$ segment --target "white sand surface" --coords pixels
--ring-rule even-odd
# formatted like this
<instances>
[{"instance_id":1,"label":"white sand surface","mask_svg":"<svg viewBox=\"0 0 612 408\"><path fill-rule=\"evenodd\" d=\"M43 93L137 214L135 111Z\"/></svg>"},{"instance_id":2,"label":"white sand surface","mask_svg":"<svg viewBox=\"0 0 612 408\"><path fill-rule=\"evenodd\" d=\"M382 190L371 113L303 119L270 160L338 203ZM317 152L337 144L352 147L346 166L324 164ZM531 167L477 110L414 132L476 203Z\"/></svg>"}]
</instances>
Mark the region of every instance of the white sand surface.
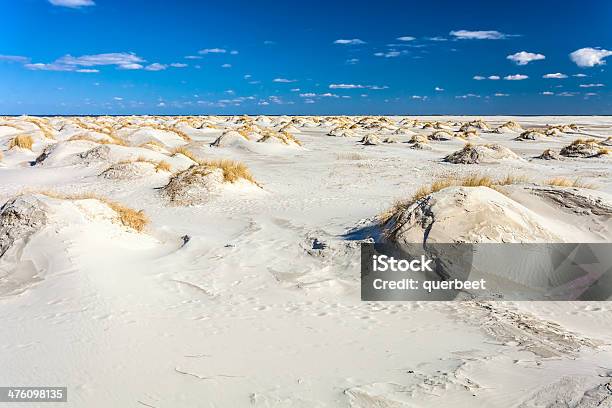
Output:
<instances>
[{"instance_id":1,"label":"white sand surface","mask_svg":"<svg viewBox=\"0 0 612 408\"><path fill-rule=\"evenodd\" d=\"M258 128L276 130L287 127L302 146L248 141L210 146L225 130L239 128L241 117L205 117L177 126L191 141L171 131L145 127L148 122L174 127L178 118L130 117L131 124L115 131L127 146L68 140L74 133L95 131L81 128L70 118L48 118L55 138L46 138L36 126L26 128L35 141L32 150L8 147L19 130L0 125L0 206L22 192L45 213L45 223L20 234L0 260L0 385L68 385L68 407L144 407L167 408L226 407L608 407L612 406L612 304L605 302L366 302L360 300L359 240L366 238L377 216L437 178L477 173L497 177L521 174L537 185L555 177L578 178L597 187L595 194L607 200L612 192L612 154L589 158L535 159L546 149L559 150L579 137L605 140L612 135L611 117L482 117L492 131L479 131L475 144L498 144L514 151L521 159L472 164L448 164L442 158L463 147L466 140L428 141L431 150L410 149L408 141L416 134L428 136L437 130L399 124L405 117L388 117L384 123L366 120L339 138L327 134L343 123L355 124L360 118L318 118L252 117ZM167 153L181 145L202 160L231 159L246 164L261 188L230 183L197 206L173 205L160 192L173 174L195 163L183 155ZM609 241L612 235L610 218L582 218L534 198L512 185L497 201L515 200L549 235L563 240ZM141 233L123 225L109 207L96 200L69 200L32 193L50 191L68 196L91 193L144 212L151 221ZM517 131L492 132L511 119L524 129L575 123L581 130L536 140L516 141ZM169 163L172 172L148 170L138 177L100 177L112 164L138 158ZM421 121L442 122L454 131L477 117L409 117ZM358 142L371 133L382 139L392 135L399 142L367 145ZM114 126L121 118L82 118L92 126ZM138 146L152 140L164 145L162 152ZM48 145L49 158L33 164ZM103 154L78 156L106 146ZM204 121L216 128L194 129ZM19 118L4 118L3 122L22 123ZM23 217L9 227L15 233Z\"/></svg>"}]
</instances>

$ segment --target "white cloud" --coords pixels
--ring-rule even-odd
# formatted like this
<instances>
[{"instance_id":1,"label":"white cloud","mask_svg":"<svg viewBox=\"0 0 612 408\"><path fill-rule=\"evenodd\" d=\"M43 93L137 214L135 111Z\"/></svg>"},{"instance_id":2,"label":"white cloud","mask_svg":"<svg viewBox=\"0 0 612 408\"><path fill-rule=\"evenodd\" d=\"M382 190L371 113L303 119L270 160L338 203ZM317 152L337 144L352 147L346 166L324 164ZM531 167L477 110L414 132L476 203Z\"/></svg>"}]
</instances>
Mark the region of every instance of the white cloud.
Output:
<instances>
[{"instance_id":1,"label":"white cloud","mask_svg":"<svg viewBox=\"0 0 612 408\"><path fill-rule=\"evenodd\" d=\"M448 39L443 37L437 36L433 37L427 37L427 40L432 41L437 41L439 42L444 41L448 41Z\"/></svg>"},{"instance_id":2,"label":"white cloud","mask_svg":"<svg viewBox=\"0 0 612 408\"><path fill-rule=\"evenodd\" d=\"M315 102L314 100L310 99L306 99L305 98L304 103L309 104L314 104Z\"/></svg>"},{"instance_id":3,"label":"white cloud","mask_svg":"<svg viewBox=\"0 0 612 408\"><path fill-rule=\"evenodd\" d=\"M459 30L449 32L450 36L453 36L458 39L476 39L485 40L483 39L491 40L495 40L508 38L513 35L504 34L498 31L492 30L481 31Z\"/></svg>"},{"instance_id":4,"label":"white cloud","mask_svg":"<svg viewBox=\"0 0 612 408\"><path fill-rule=\"evenodd\" d=\"M171 63L170 66L176 68L184 68L188 66L187 64L181 63Z\"/></svg>"},{"instance_id":5,"label":"white cloud","mask_svg":"<svg viewBox=\"0 0 612 408\"><path fill-rule=\"evenodd\" d=\"M554 92L546 91L540 93L543 95L550 96L550 95L554 95Z\"/></svg>"},{"instance_id":6,"label":"white cloud","mask_svg":"<svg viewBox=\"0 0 612 408\"><path fill-rule=\"evenodd\" d=\"M510 55L509 54L506 58L514 62L518 65L526 65L530 62L540 60L544 60L545 56L542 54L534 53L523 51Z\"/></svg>"},{"instance_id":7,"label":"white cloud","mask_svg":"<svg viewBox=\"0 0 612 408\"><path fill-rule=\"evenodd\" d=\"M508 75L504 77L504 80L511 80L516 81L528 79L528 77L527 75L519 74L516 74L512 75Z\"/></svg>"},{"instance_id":8,"label":"white cloud","mask_svg":"<svg viewBox=\"0 0 612 408\"><path fill-rule=\"evenodd\" d=\"M140 63L145 61L137 55L130 53L108 53L104 54L86 55L78 57L74 57L70 55L66 55L51 63L46 64L42 63L25 64L26 69L34 70L61 71L79 71L81 67L89 67L114 65L121 69L142 69L143 67Z\"/></svg>"},{"instance_id":9,"label":"white cloud","mask_svg":"<svg viewBox=\"0 0 612 408\"><path fill-rule=\"evenodd\" d=\"M369 85L355 84L330 84L329 87L331 89L366 89L377 90L388 89L388 86Z\"/></svg>"},{"instance_id":10,"label":"white cloud","mask_svg":"<svg viewBox=\"0 0 612 408\"><path fill-rule=\"evenodd\" d=\"M593 83L589 84L580 84L579 87L584 88L602 87L606 86L605 85L601 83Z\"/></svg>"},{"instance_id":11,"label":"white cloud","mask_svg":"<svg viewBox=\"0 0 612 408\"><path fill-rule=\"evenodd\" d=\"M81 73L99 73L100 71L96 69L77 69L76 72Z\"/></svg>"},{"instance_id":12,"label":"white cloud","mask_svg":"<svg viewBox=\"0 0 612 408\"><path fill-rule=\"evenodd\" d=\"M154 64L147 65L145 68L145 70L150 71L161 71L167 69L167 65L162 64L158 63L152 63Z\"/></svg>"},{"instance_id":13,"label":"white cloud","mask_svg":"<svg viewBox=\"0 0 612 408\"><path fill-rule=\"evenodd\" d=\"M509 96L509 94L503 93L495 93L494 96L499 97L504 97Z\"/></svg>"},{"instance_id":14,"label":"white cloud","mask_svg":"<svg viewBox=\"0 0 612 408\"><path fill-rule=\"evenodd\" d=\"M411 99L420 100L426 100L427 98L427 96L413 95L412 94Z\"/></svg>"},{"instance_id":15,"label":"white cloud","mask_svg":"<svg viewBox=\"0 0 612 408\"><path fill-rule=\"evenodd\" d=\"M364 85L356 84L330 84L329 87L331 89L361 89L366 87Z\"/></svg>"},{"instance_id":16,"label":"white cloud","mask_svg":"<svg viewBox=\"0 0 612 408\"><path fill-rule=\"evenodd\" d=\"M357 64L359 61L360 60L356 58L353 58L346 60L346 63L352 65Z\"/></svg>"},{"instance_id":17,"label":"white cloud","mask_svg":"<svg viewBox=\"0 0 612 408\"><path fill-rule=\"evenodd\" d=\"M568 76L562 73L549 73L551 74L547 74L543 75L543 78L548 79L564 79L568 77Z\"/></svg>"},{"instance_id":18,"label":"white cloud","mask_svg":"<svg viewBox=\"0 0 612 408\"><path fill-rule=\"evenodd\" d=\"M227 50L226 49L218 48L211 48L207 49L203 49L198 51L199 54L204 54L202 55L211 54L223 54L227 52Z\"/></svg>"},{"instance_id":19,"label":"white cloud","mask_svg":"<svg viewBox=\"0 0 612 408\"><path fill-rule=\"evenodd\" d=\"M500 80L500 76L496 75L492 75L487 78L490 80Z\"/></svg>"},{"instance_id":20,"label":"white cloud","mask_svg":"<svg viewBox=\"0 0 612 408\"><path fill-rule=\"evenodd\" d=\"M573 77L584 78L582 77L587 77L587 75L580 73L576 74L574 74Z\"/></svg>"},{"instance_id":21,"label":"white cloud","mask_svg":"<svg viewBox=\"0 0 612 408\"><path fill-rule=\"evenodd\" d=\"M299 92L300 90L300 88L293 88L289 90L292 92Z\"/></svg>"},{"instance_id":22,"label":"white cloud","mask_svg":"<svg viewBox=\"0 0 612 408\"><path fill-rule=\"evenodd\" d=\"M78 8L88 6L94 6L95 2L92 0L49 0L49 3L55 6L67 7L72 8Z\"/></svg>"},{"instance_id":23,"label":"white cloud","mask_svg":"<svg viewBox=\"0 0 612 408\"><path fill-rule=\"evenodd\" d=\"M220 66L223 68L231 68L232 66L231 64L227 63L223 64Z\"/></svg>"},{"instance_id":24,"label":"white cloud","mask_svg":"<svg viewBox=\"0 0 612 408\"><path fill-rule=\"evenodd\" d=\"M604 65L605 63L604 59L607 57L612 55L612 51L604 49L598 48L592 48L588 47L586 48L579 49L569 54L571 60L575 63L580 67L592 67L598 65Z\"/></svg>"},{"instance_id":25,"label":"white cloud","mask_svg":"<svg viewBox=\"0 0 612 408\"><path fill-rule=\"evenodd\" d=\"M412 41L416 39L415 37L409 36L404 36L396 38L397 40L402 41Z\"/></svg>"},{"instance_id":26,"label":"white cloud","mask_svg":"<svg viewBox=\"0 0 612 408\"><path fill-rule=\"evenodd\" d=\"M135 63L130 63L128 64L120 65L119 67L120 69L129 70L139 70L143 68L143 65Z\"/></svg>"},{"instance_id":27,"label":"white cloud","mask_svg":"<svg viewBox=\"0 0 612 408\"><path fill-rule=\"evenodd\" d=\"M434 90L440 92L444 91L444 88L442 88L437 86L433 89L436 89Z\"/></svg>"},{"instance_id":28,"label":"white cloud","mask_svg":"<svg viewBox=\"0 0 612 408\"><path fill-rule=\"evenodd\" d=\"M472 94L473 93L469 93L464 95L455 96L456 99L460 99L475 98L480 98L480 95Z\"/></svg>"},{"instance_id":29,"label":"white cloud","mask_svg":"<svg viewBox=\"0 0 612 408\"><path fill-rule=\"evenodd\" d=\"M230 55L237 55L240 53L236 50L232 50L231 52L230 50Z\"/></svg>"},{"instance_id":30,"label":"white cloud","mask_svg":"<svg viewBox=\"0 0 612 408\"><path fill-rule=\"evenodd\" d=\"M114 97L113 99L117 101L123 101L124 98L122 97Z\"/></svg>"},{"instance_id":31,"label":"white cloud","mask_svg":"<svg viewBox=\"0 0 612 408\"><path fill-rule=\"evenodd\" d=\"M355 38L353 39L339 39L334 41L334 44L349 45L358 45L365 44L367 43L361 40L362 39Z\"/></svg>"},{"instance_id":32,"label":"white cloud","mask_svg":"<svg viewBox=\"0 0 612 408\"><path fill-rule=\"evenodd\" d=\"M274 45L277 43L275 42L270 40L267 40L263 41L263 44L266 45Z\"/></svg>"},{"instance_id":33,"label":"white cloud","mask_svg":"<svg viewBox=\"0 0 612 408\"><path fill-rule=\"evenodd\" d=\"M24 64L29 62L30 60L28 57L11 55L0 55L0 61L9 62L13 62L20 63Z\"/></svg>"},{"instance_id":34,"label":"white cloud","mask_svg":"<svg viewBox=\"0 0 612 408\"><path fill-rule=\"evenodd\" d=\"M197 59L202 59L202 57L200 56L193 55L189 55L184 57L186 59L196 60Z\"/></svg>"},{"instance_id":35,"label":"white cloud","mask_svg":"<svg viewBox=\"0 0 612 408\"><path fill-rule=\"evenodd\" d=\"M272 82L281 83L290 83L297 82L297 80L292 79L280 78L276 78L272 80L274 81Z\"/></svg>"},{"instance_id":36,"label":"white cloud","mask_svg":"<svg viewBox=\"0 0 612 408\"><path fill-rule=\"evenodd\" d=\"M478 81L486 79L484 76L477 75L473 77L474 80L478 80Z\"/></svg>"},{"instance_id":37,"label":"white cloud","mask_svg":"<svg viewBox=\"0 0 612 408\"><path fill-rule=\"evenodd\" d=\"M309 98L314 97L317 95L314 93L303 93L298 95L301 97L304 97Z\"/></svg>"},{"instance_id":38,"label":"white cloud","mask_svg":"<svg viewBox=\"0 0 612 408\"><path fill-rule=\"evenodd\" d=\"M562 92L556 95L559 96L568 97L572 97L578 94L575 92Z\"/></svg>"},{"instance_id":39,"label":"white cloud","mask_svg":"<svg viewBox=\"0 0 612 408\"><path fill-rule=\"evenodd\" d=\"M389 50L389 51L382 53L384 52L380 52L374 53L374 56L389 58L392 58L397 57L401 54L399 51L393 50Z\"/></svg>"}]
</instances>

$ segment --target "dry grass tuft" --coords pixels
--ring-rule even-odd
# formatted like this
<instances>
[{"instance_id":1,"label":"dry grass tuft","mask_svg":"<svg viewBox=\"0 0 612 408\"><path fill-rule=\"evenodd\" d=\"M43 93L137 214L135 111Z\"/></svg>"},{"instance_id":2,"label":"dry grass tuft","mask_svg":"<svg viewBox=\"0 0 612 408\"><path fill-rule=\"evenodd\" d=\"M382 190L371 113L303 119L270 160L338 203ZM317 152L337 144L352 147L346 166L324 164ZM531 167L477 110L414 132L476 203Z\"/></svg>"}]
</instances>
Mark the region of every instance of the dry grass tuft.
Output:
<instances>
[{"instance_id":1,"label":"dry grass tuft","mask_svg":"<svg viewBox=\"0 0 612 408\"><path fill-rule=\"evenodd\" d=\"M567 178L561 177L557 177L546 181L546 184L552 186L567 187L571 187L591 189L595 189L596 187L595 185L582 182L580 178L577 178L573 180Z\"/></svg>"},{"instance_id":2,"label":"dry grass tuft","mask_svg":"<svg viewBox=\"0 0 612 408\"><path fill-rule=\"evenodd\" d=\"M201 161L199 165L221 169L223 171L224 181L232 183L240 179L244 179L253 183L258 184L253 177L250 171L246 165L240 162L233 161L231 160L224 159L220 160L206 161Z\"/></svg>"},{"instance_id":3,"label":"dry grass tuft","mask_svg":"<svg viewBox=\"0 0 612 408\"><path fill-rule=\"evenodd\" d=\"M495 180L485 175L473 174L463 178L450 177L437 180L429 185L421 186L409 199L397 201L390 209L379 216L380 222L385 223L397 214L415 203L431 194L452 186L471 187L486 187L494 189L500 186L516 184L521 184L529 181L527 177L523 176L507 174L504 178Z\"/></svg>"},{"instance_id":4,"label":"dry grass tuft","mask_svg":"<svg viewBox=\"0 0 612 408\"><path fill-rule=\"evenodd\" d=\"M125 206L121 204L99 196L90 193L70 195L49 191L39 192L39 193L52 198L64 200L77 200L96 199L105 204L116 213L121 223L125 226L133 229L141 233L149 222L148 217L144 214L143 210L138 211Z\"/></svg>"},{"instance_id":5,"label":"dry grass tuft","mask_svg":"<svg viewBox=\"0 0 612 408\"><path fill-rule=\"evenodd\" d=\"M10 149L17 147L24 149L32 150L33 142L33 140L31 136L26 134L20 134L22 135L18 135L10 141L9 148Z\"/></svg>"},{"instance_id":6,"label":"dry grass tuft","mask_svg":"<svg viewBox=\"0 0 612 408\"><path fill-rule=\"evenodd\" d=\"M186 133L178 128L154 123L155 124L147 124L144 126L159 130L174 133L180 137L187 142L191 142L192 140L190 136Z\"/></svg>"},{"instance_id":7,"label":"dry grass tuft","mask_svg":"<svg viewBox=\"0 0 612 408\"><path fill-rule=\"evenodd\" d=\"M172 156L177 156L175 155L181 154L185 156L195 162L199 163L200 161L192 152L183 146L180 146L172 150Z\"/></svg>"},{"instance_id":8,"label":"dry grass tuft","mask_svg":"<svg viewBox=\"0 0 612 408\"><path fill-rule=\"evenodd\" d=\"M155 166L155 171L157 172L162 171L171 172L171 166L168 162L164 161L159 161Z\"/></svg>"},{"instance_id":9,"label":"dry grass tuft","mask_svg":"<svg viewBox=\"0 0 612 408\"><path fill-rule=\"evenodd\" d=\"M122 146L128 146L127 142L119 138L111 138L111 140L105 139L97 139L86 134L78 134L69 138L67 141L88 141L99 144L112 144Z\"/></svg>"}]
</instances>

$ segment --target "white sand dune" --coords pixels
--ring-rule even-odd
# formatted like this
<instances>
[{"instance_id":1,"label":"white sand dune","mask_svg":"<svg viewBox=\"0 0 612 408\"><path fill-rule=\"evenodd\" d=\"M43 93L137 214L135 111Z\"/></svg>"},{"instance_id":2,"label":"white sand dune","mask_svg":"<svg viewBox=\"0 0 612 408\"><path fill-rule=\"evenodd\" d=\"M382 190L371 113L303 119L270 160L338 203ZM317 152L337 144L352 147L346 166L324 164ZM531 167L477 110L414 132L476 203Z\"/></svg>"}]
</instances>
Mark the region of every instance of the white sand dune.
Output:
<instances>
[{"instance_id":1,"label":"white sand dune","mask_svg":"<svg viewBox=\"0 0 612 408\"><path fill-rule=\"evenodd\" d=\"M605 302L361 302L359 243L381 238L378 217L397 201L411 197L421 186L449 177L460 179L476 173L494 179L524 176L526 180L493 188L448 186L402 212L396 238L414 242L611 242L612 161L599 142L596 157L577 155L556 160L535 159L547 149L559 152L579 137L576 133L595 134L600 142L612 135L610 117L349 117L345 116L309 117L161 117L40 118L39 124L20 118L0 118L0 265L0 384L67 385L69 390L67 407L365 407L573 407L610 406L612 306ZM467 144L456 132L476 129L479 145L497 145L514 153L511 160L487 157L471 164L449 163L442 160ZM229 181L223 170L196 171L201 163L226 159L245 164L259 185L243 179ZM143 212L150 221L140 232L124 224L118 212L97 198L74 198L89 193ZM302 146L287 145L279 139L258 143L267 131L277 135L282 128L297 136ZM8 148L15 135L32 132L32 149ZM518 129L543 129L534 140L516 141ZM597 188L548 186L551 179L592 184ZM428 140L429 134L449 130L450 140ZM171 171L157 171L152 163L167 162ZM523 283L539 283L535 276L516 276ZM81 134L107 142L68 139ZM382 141L374 146L358 143L364 138ZM238 130L258 135L247 140ZM56 191L56 197L35 192ZM398 143L383 143L392 136Z\"/></svg>"}]
</instances>

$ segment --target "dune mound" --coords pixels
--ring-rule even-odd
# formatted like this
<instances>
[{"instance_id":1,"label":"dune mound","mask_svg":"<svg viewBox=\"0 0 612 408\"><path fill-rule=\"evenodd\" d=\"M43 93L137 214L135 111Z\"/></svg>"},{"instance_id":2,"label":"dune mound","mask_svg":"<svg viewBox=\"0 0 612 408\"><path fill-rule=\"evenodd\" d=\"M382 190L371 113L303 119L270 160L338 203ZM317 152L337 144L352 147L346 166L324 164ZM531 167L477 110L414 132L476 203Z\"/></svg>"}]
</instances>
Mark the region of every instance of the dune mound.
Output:
<instances>
[{"instance_id":1,"label":"dune mound","mask_svg":"<svg viewBox=\"0 0 612 408\"><path fill-rule=\"evenodd\" d=\"M538 159L549 160L559 160L560 158L559 154L553 150L551 149L547 149L539 156L537 156Z\"/></svg>"},{"instance_id":2,"label":"dune mound","mask_svg":"<svg viewBox=\"0 0 612 408\"><path fill-rule=\"evenodd\" d=\"M538 130L526 130L514 139L516 141L536 140L545 139L546 135L545 134Z\"/></svg>"},{"instance_id":3,"label":"dune mound","mask_svg":"<svg viewBox=\"0 0 612 408\"><path fill-rule=\"evenodd\" d=\"M456 242L558 242L559 238L545 227L537 215L528 209L495 190L485 186L477 187L452 186L428 195L405 207L400 207L384 226L390 240L402 243L427 242L449 243Z\"/></svg>"},{"instance_id":4,"label":"dune mound","mask_svg":"<svg viewBox=\"0 0 612 408\"><path fill-rule=\"evenodd\" d=\"M568 157L576 157L587 158L596 157L607 153L607 150L600 145L595 139L577 139L570 144L561 149L560 155Z\"/></svg>"},{"instance_id":5,"label":"dune mound","mask_svg":"<svg viewBox=\"0 0 612 408\"><path fill-rule=\"evenodd\" d=\"M327 133L328 136L343 137L353 137L357 136L353 130L349 129L349 127L347 126L339 126L334 128Z\"/></svg>"},{"instance_id":6,"label":"dune mound","mask_svg":"<svg viewBox=\"0 0 612 408\"><path fill-rule=\"evenodd\" d=\"M502 160L520 160L520 157L511 150L503 146L497 144L475 145L468 143L462 149L451 154L445 157L443 161L456 164L466 164L493 163Z\"/></svg>"},{"instance_id":7,"label":"dune mound","mask_svg":"<svg viewBox=\"0 0 612 408\"><path fill-rule=\"evenodd\" d=\"M523 131L522 127L517 122L513 121L509 121L496 128L493 132L498 133L512 133L517 132L515 133L521 132Z\"/></svg>"},{"instance_id":8,"label":"dune mound","mask_svg":"<svg viewBox=\"0 0 612 408\"><path fill-rule=\"evenodd\" d=\"M529 184L520 179L503 179L495 182L487 177L473 177L463 180L450 179L438 181L417 191L413 197L397 204L381 219L387 240L403 243L428 242L436 243L468 242L472 243L491 242L574 242L578 239L587 242L608 241L612 233L612 196L585 188Z\"/></svg>"},{"instance_id":9,"label":"dune mound","mask_svg":"<svg viewBox=\"0 0 612 408\"><path fill-rule=\"evenodd\" d=\"M446 141L451 140L455 137L453 135L450 131L444 130L439 130L434 132L430 135L428 137L429 140L442 141Z\"/></svg>"},{"instance_id":10,"label":"dune mound","mask_svg":"<svg viewBox=\"0 0 612 408\"><path fill-rule=\"evenodd\" d=\"M123 161L112 165L101 173L100 176L107 179L116 180L125 180L142 178L148 176L161 172L167 172L171 171L171 167L168 163L163 161L157 162L143 158L139 158L132 161Z\"/></svg>"},{"instance_id":11,"label":"dune mound","mask_svg":"<svg viewBox=\"0 0 612 408\"><path fill-rule=\"evenodd\" d=\"M274 132L269 131L264 134L257 142L264 143L272 143L284 145L294 147L301 147L301 142L295 138L292 134L286 131Z\"/></svg>"},{"instance_id":12,"label":"dune mound","mask_svg":"<svg viewBox=\"0 0 612 408\"><path fill-rule=\"evenodd\" d=\"M359 142L363 144L364 145L377 145L382 143L382 141L377 135L373 134L368 134L363 137Z\"/></svg>"},{"instance_id":13,"label":"dune mound","mask_svg":"<svg viewBox=\"0 0 612 408\"><path fill-rule=\"evenodd\" d=\"M173 175L166 186L161 189L161 194L173 204L182 205L195 205L207 203L211 198L228 190L241 191L253 191L261 188L254 179L247 167L243 164L226 160L211 162L201 162Z\"/></svg>"},{"instance_id":14,"label":"dune mound","mask_svg":"<svg viewBox=\"0 0 612 408\"><path fill-rule=\"evenodd\" d=\"M220 135L210 146L217 147L227 147L232 146L241 145L252 140L248 134L239 132L235 130L227 130Z\"/></svg>"}]
</instances>

